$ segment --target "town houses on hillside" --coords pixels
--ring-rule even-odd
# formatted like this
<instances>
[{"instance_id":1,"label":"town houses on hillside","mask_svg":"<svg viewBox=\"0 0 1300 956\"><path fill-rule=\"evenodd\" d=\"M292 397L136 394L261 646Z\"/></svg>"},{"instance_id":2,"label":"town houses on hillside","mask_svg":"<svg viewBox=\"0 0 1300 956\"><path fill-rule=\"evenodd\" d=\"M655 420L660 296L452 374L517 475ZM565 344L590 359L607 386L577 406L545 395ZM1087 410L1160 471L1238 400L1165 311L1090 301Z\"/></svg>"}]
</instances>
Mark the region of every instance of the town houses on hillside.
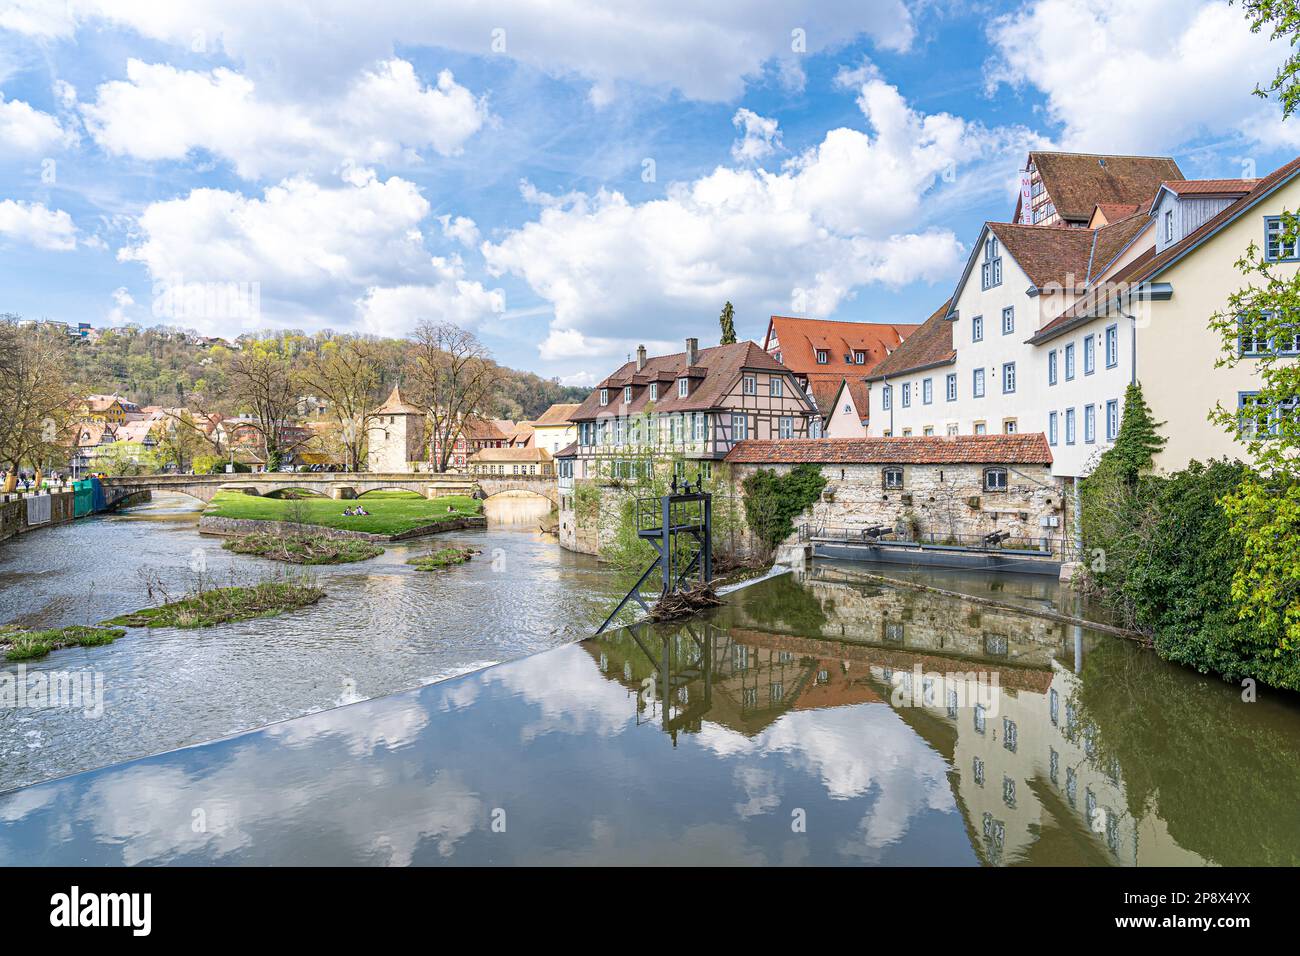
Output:
<instances>
[{"instance_id":1,"label":"town houses on hillside","mask_svg":"<svg viewBox=\"0 0 1300 956\"><path fill-rule=\"evenodd\" d=\"M815 319L771 316L763 347L773 358L791 369L800 385L812 399L820 414L820 434L829 437L865 437L869 405L867 375L919 327L915 324L829 321Z\"/></svg>"}]
</instances>

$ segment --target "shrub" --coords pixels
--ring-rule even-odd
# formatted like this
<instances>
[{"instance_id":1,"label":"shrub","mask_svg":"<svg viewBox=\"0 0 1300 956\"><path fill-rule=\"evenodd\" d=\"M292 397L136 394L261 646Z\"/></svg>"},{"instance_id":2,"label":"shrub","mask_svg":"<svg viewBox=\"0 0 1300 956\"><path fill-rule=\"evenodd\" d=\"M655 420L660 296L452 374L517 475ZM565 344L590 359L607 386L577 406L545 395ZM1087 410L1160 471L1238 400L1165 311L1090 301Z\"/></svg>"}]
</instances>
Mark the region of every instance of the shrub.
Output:
<instances>
[{"instance_id":1,"label":"shrub","mask_svg":"<svg viewBox=\"0 0 1300 956\"><path fill-rule=\"evenodd\" d=\"M817 466L809 464L799 464L783 475L768 469L760 469L745 478L742 483L746 518L750 529L760 542L772 550L794 532L793 519L818 500L828 481Z\"/></svg>"}]
</instances>

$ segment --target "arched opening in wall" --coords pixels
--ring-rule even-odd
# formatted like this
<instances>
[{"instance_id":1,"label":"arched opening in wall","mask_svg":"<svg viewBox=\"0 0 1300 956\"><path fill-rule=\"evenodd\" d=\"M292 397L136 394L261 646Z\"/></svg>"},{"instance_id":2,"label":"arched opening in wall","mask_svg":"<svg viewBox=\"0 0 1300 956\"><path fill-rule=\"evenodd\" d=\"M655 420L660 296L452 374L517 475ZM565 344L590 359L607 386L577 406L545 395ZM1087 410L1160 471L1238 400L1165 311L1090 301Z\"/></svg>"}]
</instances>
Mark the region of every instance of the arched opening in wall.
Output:
<instances>
[{"instance_id":1,"label":"arched opening in wall","mask_svg":"<svg viewBox=\"0 0 1300 956\"><path fill-rule=\"evenodd\" d=\"M489 526L504 526L520 528L537 528L547 521L556 507L549 498L535 492L523 490L508 490L491 495L483 501L484 513L487 518Z\"/></svg>"},{"instance_id":2,"label":"arched opening in wall","mask_svg":"<svg viewBox=\"0 0 1300 956\"><path fill-rule=\"evenodd\" d=\"M382 489L372 489L358 494L357 498L386 499L423 499L424 495L407 489L395 488L384 488Z\"/></svg>"},{"instance_id":3,"label":"arched opening in wall","mask_svg":"<svg viewBox=\"0 0 1300 956\"><path fill-rule=\"evenodd\" d=\"M287 500L296 500L306 498L318 498L329 497L316 490L305 488L290 488L277 488L266 493L265 497L274 499Z\"/></svg>"}]
</instances>

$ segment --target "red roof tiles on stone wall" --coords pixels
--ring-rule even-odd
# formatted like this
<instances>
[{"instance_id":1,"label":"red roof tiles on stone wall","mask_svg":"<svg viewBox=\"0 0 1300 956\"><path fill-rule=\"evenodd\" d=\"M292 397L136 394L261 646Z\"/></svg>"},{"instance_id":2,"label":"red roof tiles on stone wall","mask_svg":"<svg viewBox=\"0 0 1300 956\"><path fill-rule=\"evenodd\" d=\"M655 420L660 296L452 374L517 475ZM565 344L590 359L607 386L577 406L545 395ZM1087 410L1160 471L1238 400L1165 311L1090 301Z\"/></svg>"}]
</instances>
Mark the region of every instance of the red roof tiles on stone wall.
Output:
<instances>
[{"instance_id":1,"label":"red roof tiles on stone wall","mask_svg":"<svg viewBox=\"0 0 1300 956\"><path fill-rule=\"evenodd\" d=\"M1020 433L1008 435L931 436L825 439L750 440L739 442L724 459L729 463L783 464L1051 464L1053 458L1045 436L1041 433Z\"/></svg>"}]
</instances>

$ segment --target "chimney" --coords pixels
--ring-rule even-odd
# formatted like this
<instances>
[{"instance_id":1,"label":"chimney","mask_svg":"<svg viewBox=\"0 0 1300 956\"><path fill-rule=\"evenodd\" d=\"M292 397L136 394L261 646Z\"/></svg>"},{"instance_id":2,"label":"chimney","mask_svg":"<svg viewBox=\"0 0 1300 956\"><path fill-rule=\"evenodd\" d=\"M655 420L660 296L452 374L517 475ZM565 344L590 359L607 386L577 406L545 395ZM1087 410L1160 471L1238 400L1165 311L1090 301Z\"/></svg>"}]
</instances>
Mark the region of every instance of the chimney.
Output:
<instances>
[{"instance_id":1,"label":"chimney","mask_svg":"<svg viewBox=\"0 0 1300 956\"><path fill-rule=\"evenodd\" d=\"M645 368L647 356L646 348L643 344L638 346L637 352L636 365L637 370L640 371Z\"/></svg>"},{"instance_id":2,"label":"chimney","mask_svg":"<svg viewBox=\"0 0 1300 956\"><path fill-rule=\"evenodd\" d=\"M696 365L698 354L698 339L694 337L686 338L686 363L687 367Z\"/></svg>"}]
</instances>

